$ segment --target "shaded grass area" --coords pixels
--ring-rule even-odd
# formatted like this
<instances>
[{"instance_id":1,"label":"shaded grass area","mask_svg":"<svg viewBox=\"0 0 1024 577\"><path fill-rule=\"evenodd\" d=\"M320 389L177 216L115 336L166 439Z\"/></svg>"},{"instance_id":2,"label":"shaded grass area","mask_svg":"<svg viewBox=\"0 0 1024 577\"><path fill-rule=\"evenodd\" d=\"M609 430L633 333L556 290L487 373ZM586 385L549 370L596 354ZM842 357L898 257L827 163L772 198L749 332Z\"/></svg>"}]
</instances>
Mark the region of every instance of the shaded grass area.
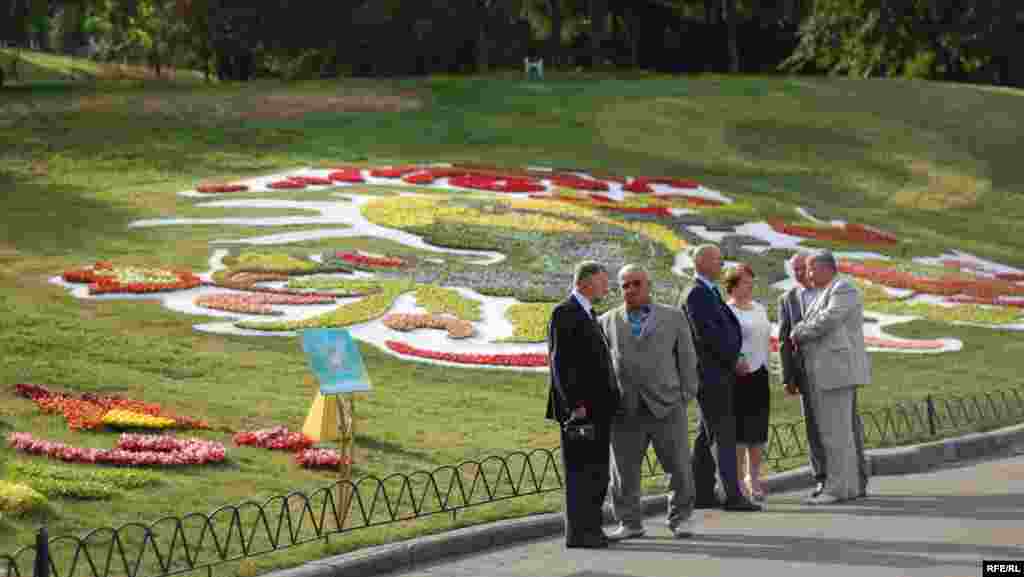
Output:
<instances>
[{"instance_id":1,"label":"shaded grass area","mask_svg":"<svg viewBox=\"0 0 1024 577\"><path fill-rule=\"evenodd\" d=\"M540 89L511 79L441 78L203 87L170 85L144 90L124 86L0 92L0 334L0 427L85 446L112 446L113 433L71 434L59 417L41 415L29 401L13 397L9 384L32 381L78 392L116 393L164 404L175 411L235 429L301 425L314 394L299 343L295 337L225 337L196 333L191 326L209 319L173 314L152 301L78 301L45 280L63 269L102 259L205 270L214 240L255 236L285 229L210 226L128 229L131 220L169 216L218 217L229 213L174 194L206 181L228 181L302 166L429 161L570 167L622 174L691 177L755 207L762 214L796 219L793 205L807 206L818 216L879 226L902 237L901 255L931 255L955 247L1010 264L1024 265L1024 241L1016 232L1022 212L1022 167L1014 147L1024 116L1024 100L1019 93L920 82L721 77L550 80ZM520 448L556 447L556 430L541 419L547 386L544 375L444 368L400 361L370 346L361 347L376 390L358 400L356 475L411 472ZM284 453L232 447L227 465L161 472L168 481L143 499L115 499L107 504L59 501L58 515L49 521L51 535L193 511L327 484L331 476L302 470ZM1017 357L1024 345L1017 334L920 321L887 329L900 337L957 337L966 343L961 353L942 355L873 354L875 383L859 397L864 410L927 394L978 392L1019 383ZM558 509L559 495L519 499L460 515L355 532L258 560L255 569L286 566L331 553L489 519ZM371 92L417 94L428 106L400 113L315 112L298 119L243 118L246 101L270 92L311 97ZM439 256L374 239L329 239L287 245L287 250L357 249L397 256ZM758 297L775 301L767 283L780 271L782 254L741 255L759 271ZM3 551L31 542L34 520L6 518L0 528ZM545 263L523 244L510 253L509 266L534 267L535 273L564 264L555 257ZM773 389L773 421L798 420L798 403ZM363 192L357 187L320 192L275 191L271 197L322 201L334 192ZM230 576L243 569L229 563L215 572ZM0 459L28 460L3 447ZM205 432L198 435L230 442L224 433ZM658 252L661 275L670 261ZM456 258L444 256L457 269L466 265Z\"/></svg>"}]
</instances>

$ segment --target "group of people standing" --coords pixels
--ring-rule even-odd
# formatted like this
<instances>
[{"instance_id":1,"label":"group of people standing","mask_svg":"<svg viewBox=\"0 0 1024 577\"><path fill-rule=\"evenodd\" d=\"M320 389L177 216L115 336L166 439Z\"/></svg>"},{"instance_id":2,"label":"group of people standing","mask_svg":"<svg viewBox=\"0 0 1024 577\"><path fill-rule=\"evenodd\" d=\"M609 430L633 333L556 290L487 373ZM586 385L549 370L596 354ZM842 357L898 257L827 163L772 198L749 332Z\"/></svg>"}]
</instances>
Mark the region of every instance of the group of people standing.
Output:
<instances>
[{"instance_id":1,"label":"group of people standing","mask_svg":"<svg viewBox=\"0 0 1024 577\"><path fill-rule=\"evenodd\" d=\"M609 273L601 263L587 261L575 266L573 292L552 311L548 334L551 382L546 416L561 425L567 547L602 548L615 541L644 535L640 471L650 445L669 478L668 526L677 539L693 536L695 508L761 511L765 492L761 479L762 450L768 440L770 323L766 309L753 299L754 271L746 265L733 266L722 276L722 254L716 245L697 246L693 254L696 278L676 307L652 302L649 274L640 264L622 266L617 276L625 303L597 317L592 306L608 293ZM868 473L864 457L862 427L856 412L856 387L870 382L870 362L863 345L863 300L855 285L837 275L837 264L831 252L797 254L789 261L798 285L781 296L779 304L780 336L785 392L801 395L812 468L818 485L804 502L823 505L865 496ZM687 404L695 398L699 404L699 426L691 459L688 435ZM602 508L610 489L613 516L619 525L609 534L604 533Z\"/></svg>"}]
</instances>

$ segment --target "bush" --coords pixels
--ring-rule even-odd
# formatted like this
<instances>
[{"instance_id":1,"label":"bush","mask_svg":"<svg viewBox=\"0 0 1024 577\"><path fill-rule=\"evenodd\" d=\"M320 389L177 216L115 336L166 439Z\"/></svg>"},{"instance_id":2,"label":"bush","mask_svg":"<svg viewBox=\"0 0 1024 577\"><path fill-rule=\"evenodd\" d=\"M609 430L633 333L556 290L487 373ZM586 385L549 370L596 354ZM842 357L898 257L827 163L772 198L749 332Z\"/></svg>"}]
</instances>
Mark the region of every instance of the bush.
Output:
<instances>
[{"instance_id":1,"label":"bush","mask_svg":"<svg viewBox=\"0 0 1024 577\"><path fill-rule=\"evenodd\" d=\"M67 465L53 465L22 462L10 462L7 467L8 476L13 480L28 486L46 497L82 500L105 500L116 496L119 490L135 489L159 483L159 477L152 472L127 469L101 469L89 470Z\"/></svg>"}]
</instances>

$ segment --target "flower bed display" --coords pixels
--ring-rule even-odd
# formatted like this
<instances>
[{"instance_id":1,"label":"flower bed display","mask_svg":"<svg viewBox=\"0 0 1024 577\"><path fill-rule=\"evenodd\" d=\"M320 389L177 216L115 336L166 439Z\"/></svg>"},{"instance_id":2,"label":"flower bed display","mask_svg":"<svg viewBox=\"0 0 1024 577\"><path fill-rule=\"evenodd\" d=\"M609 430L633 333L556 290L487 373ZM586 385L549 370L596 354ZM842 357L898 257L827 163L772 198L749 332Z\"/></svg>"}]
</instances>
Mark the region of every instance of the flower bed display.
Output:
<instances>
[{"instance_id":1,"label":"flower bed display","mask_svg":"<svg viewBox=\"0 0 1024 577\"><path fill-rule=\"evenodd\" d=\"M330 312L307 319L275 322L264 322L242 321L234 324L240 328L275 332L299 330L309 328L342 328L370 321L383 316L391 307L398 296L413 289L412 284L404 280L380 281L380 293L372 295L352 303L345 304Z\"/></svg>"},{"instance_id":2,"label":"flower bed display","mask_svg":"<svg viewBox=\"0 0 1024 577\"><path fill-rule=\"evenodd\" d=\"M544 367L548 365L547 353L493 354L453 353L435 351L417 348L402 342L390 340L384 344L391 350L399 354L428 359L468 365L487 365L521 367Z\"/></svg>"},{"instance_id":3,"label":"flower bed display","mask_svg":"<svg viewBox=\"0 0 1024 577\"><path fill-rule=\"evenodd\" d=\"M986 298L964 295L953 295L946 299L948 302L960 304L974 304L994 306L1007 307L1024 308L1024 300L1012 300L1002 297Z\"/></svg>"},{"instance_id":4,"label":"flower bed display","mask_svg":"<svg viewBox=\"0 0 1024 577\"><path fill-rule=\"evenodd\" d=\"M550 181L552 185L576 190L597 191L606 191L610 188L607 182L602 181L570 174L556 174L551 177Z\"/></svg>"},{"instance_id":5,"label":"flower bed display","mask_svg":"<svg viewBox=\"0 0 1024 577\"><path fill-rule=\"evenodd\" d=\"M230 266L233 271L289 274L308 273L320 268L317 263L307 260L297 258L291 255L279 253L265 253L247 252L235 257L228 257L224 258L224 264Z\"/></svg>"},{"instance_id":6,"label":"flower bed display","mask_svg":"<svg viewBox=\"0 0 1024 577\"><path fill-rule=\"evenodd\" d=\"M266 187L273 189L285 190L294 189L304 189L308 186L306 183L296 180L286 179L269 183Z\"/></svg>"},{"instance_id":7,"label":"flower bed display","mask_svg":"<svg viewBox=\"0 0 1024 577\"><path fill-rule=\"evenodd\" d=\"M387 269L400 268L406 265L406 261L397 257L386 257L372 256L350 251L339 251L332 254L333 258L360 268L369 269L377 269L382 268Z\"/></svg>"},{"instance_id":8,"label":"flower bed display","mask_svg":"<svg viewBox=\"0 0 1024 577\"><path fill-rule=\"evenodd\" d=\"M160 477L150 471L121 468L101 469L87 469L32 462L11 461L6 464L6 472L14 480L27 485L49 498L55 498L81 500L98 500L109 499L118 494L118 490L130 490L160 484Z\"/></svg>"},{"instance_id":9,"label":"flower bed display","mask_svg":"<svg viewBox=\"0 0 1024 577\"><path fill-rule=\"evenodd\" d=\"M289 279L287 286L291 289L324 291L318 294L330 293L338 297L357 297L378 294L383 291L381 282L374 280L346 279L328 276L314 275L312 276Z\"/></svg>"},{"instance_id":10,"label":"flower bed display","mask_svg":"<svg viewBox=\"0 0 1024 577\"><path fill-rule=\"evenodd\" d=\"M474 334L474 328L472 323L467 321L438 314L393 313L383 316L382 323L390 329L406 332L422 328L446 330L449 338L456 339L468 338Z\"/></svg>"},{"instance_id":11,"label":"flower bed display","mask_svg":"<svg viewBox=\"0 0 1024 577\"><path fill-rule=\"evenodd\" d=\"M311 295L289 294L212 294L198 297L194 301L197 306L211 309L245 314L268 315L279 315L284 313L273 309L271 305L290 305L294 306L303 305L330 304L335 302L335 296L315 294Z\"/></svg>"},{"instance_id":12,"label":"flower bed display","mask_svg":"<svg viewBox=\"0 0 1024 577\"><path fill-rule=\"evenodd\" d=\"M270 428L236 433L233 438L236 445L243 446L251 446L274 450L288 451L292 452L301 450L311 447L314 443L313 439L300 432L293 432L282 425Z\"/></svg>"},{"instance_id":13,"label":"flower bed display","mask_svg":"<svg viewBox=\"0 0 1024 577\"><path fill-rule=\"evenodd\" d=\"M372 223L387 227L404 229L440 225L459 224L527 231L556 233L563 232L586 232L588 228L575 222L544 214L526 213L511 211L500 213L485 213L478 209L449 203L447 199L412 197L387 197L373 200L362 207L363 215Z\"/></svg>"},{"instance_id":14,"label":"flower bed display","mask_svg":"<svg viewBox=\"0 0 1024 577\"><path fill-rule=\"evenodd\" d=\"M121 434L115 448L111 449L80 448L61 443L37 439L28 433L12 433L8 435L9 446L14 450L28 454L39 455L68 462L139 466L170 466L197 465L222 462L226 459L226 451L223 445L217 442L198 439L177 439L172 436Z\"/></svg>"},{"instance_id":15,"label":"flower bed display","mask_svg":"<svg viewBox=\"0 0 1024 577\"><path fill-rule=\"evenodd\" d=\"M202 193L227 193L249 191L249 186L242 184L234 184L223 183L219 184L204 184L197 187L195 191Z\"/></svg>"},{"instance_id":16,"label":"flower bed display","mask_svg":"<svg viewBox=\"0 0 1024 577\"><path fill-rule=\"evenodd\" d=\"M144 413L123 409L111 409L104 414L101 422L105 425L115 428L130 428L163 429L175 426L177 424L175 420L165 417L154 416Z\"/></svg>"},{"instance_id":17,"label":"flower bed display","mask_svg":"<svg viewBox=\"0 0 1024 577\"><path fill-rule=\"evenodd\" d=\"M768 224L778 233L805 238L831 242L847 243L861 245L890 245L898 243L898 238L891 234L872 227L851 223L840 225L819 225L813 224L799 225L786 223L777 219L769 219Z\"/></svg>"},{"instance_id":18,"label":"flower bed display","mask_svg":"<svg viewBox=\"0 0 1024 577\"><path fill-rule=\"evenodd\" d=\"M416 288L415 296L417 304L431 313L438 314L449 314L466 321L479 321L481 317L481 302L464 296L455 289L439 287L435 285L421 285Z\"/></svg>"},{"instance_id":19,"label":"flower bed display","mask_svg":"<svg viewBox=\"0 0 1024 577\"><path fill-rule=\"evenodd\" d=\"M19 517L32 513L42 512L48 508L48 502L46 497L26 484L0 480L0 517L7 515Z\"/></svg>"},{"instance_id":20,"label":"flower bed display","mask_svg":"<svg viewBox=\"0 0 1024 577\"><path fill-rule=\"evenodd\" d=\"M365 181L361 173L361 170L357 168L340 168L329 173L328 178L333 182L356 183L364 183Z\"/></svg>"},{"instance_id":21,"label":"flower bed display","mask_svg":"<svg viewBox=\"0 0 1024 577\"><path fill-rule=\"evenodd\" d=\"M327 186L333 184L332 180L330 178L311 176L291 176L287 178L290 181L296 182L307 185L320 186Z\"/></svg>"},{"instance_id":22,"label":"flower bed display","mask_svg":"<svg viewBox=\"0 0 1024 577\"><path fill-rule=\"evenodd\" d=\"M32 400L45 413L62 413L70 430L85 430L98 428L104 424L104 418L109 412L121 410L151 417L161 417L173 420L178 428L209 429L210 425L202 420L184 417L164 412L159 404L151 403L111 396L101 396L89 393L85 393L77 397L51 391L46 386L22 383L15 385L16 394Z\"/></svg>"},{"instance_id":23,"label":"flower bed display","mask_svg":"<svg viewBox=\"0 0 1024 577\"><path fill-rule=\"evenodd\" d=\"M505 316L514 326L513 335L502 340L502 342L513 342L530 343L545 342L547 338L548 323L553 310L557 303L544 302L540 303L517 303L510 306L506 311Z\"/></svg>"},{"instance_id":24,"label":"flower bed display","mask_svg":"<svg viewBox=\"0 0 1024 577\"><path fill-rule=\"evenodd\" d=\"M495 192L512 193L525 193L546 191L546 187L539 181L528 178L504 178L492 176L472 175L449 177L449 185L465 188Z\"/></svg>"},{"instance_id":25,"label":"flower bed display","mask_svg":"<svg viewBox=\"0 0 1024 577\"><path fill-rule=\"evenodd\" d=\"M116 266L108 261L98 261L91 267L66 271L62 274L62 278L68 283L88 283L89 294L128 293L147 293L190 289L199 286L202 282L199 277L188 271L174 271L166 269L125 266Z\"/></svg>"},{"instance_id":26,"label":"flower bed display","mask_svg":"<svg viewBox=\"0 0 1024 577\"><path fill-rule=\"evenodd\" d=\"M419 167L413 166L398 166L396 167L386 167L374 168L369 171L370 176L380 178L398 179L407 174L421 170Z\"/></svg>"},{"instance_id":27,"label":"flower bed display","mask_svg":"<svg viewBox=\"0 0 1024 577\"><path fill-rule=\"evenodd\" d=\"M1024 296L1024 285L996 278L982 277L967 273L959 272L948 274L941 274L937 277L923 275L873 263L841 260L839 266L841 272L893 288L904 289L933 295L952 296L960 294L984 300L995 299L1005 296ZM928 267L916 267L927 273Z\"/></svg>"},{"instance_id":28,"label":"flower bed display","mask_svg":"<svg viewBox=\"0 0 1024 577\"><path fill-rule=\"evenodd\" d=\"M342 456L338 451L331 449L305 449L296 453L295 458L296 463L305 468L314 469L338 469L343 464L347 466L353 464L350 456Z\"/></svg>"},{"instance_id":29,"label":"flower bed display","mask_svg":"<svg viewBox=\"0 0 1024 577\"><path fill-rule=\"evenodd\" d=\"M661 184L680 189L697 189L700 185L695 181L684 179L661 177L637 177L629 180L623 187L624 191L641 194L656 192L655 191L652 184Z\"/></svg>"}]
</instances>

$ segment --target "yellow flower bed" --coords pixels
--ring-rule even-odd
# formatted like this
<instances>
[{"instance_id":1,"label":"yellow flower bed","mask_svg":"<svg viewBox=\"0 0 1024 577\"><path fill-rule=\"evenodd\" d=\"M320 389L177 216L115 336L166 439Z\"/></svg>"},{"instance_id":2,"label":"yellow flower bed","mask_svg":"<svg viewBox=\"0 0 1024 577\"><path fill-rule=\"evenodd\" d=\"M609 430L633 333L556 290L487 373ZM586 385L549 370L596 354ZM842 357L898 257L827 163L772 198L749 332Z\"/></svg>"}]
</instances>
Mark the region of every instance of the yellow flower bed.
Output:
<instances>
[{"instance_id":1,"label":"yellow flower bed","mask_svg":"<svg viewBox=\"0 0 1024 577\"><path fill-rule=\"evenodd\" d=\"M172 427L177 424L175 420L170 418L154 416L127 410L119 409L112 409L103 416L102 422L108 426L119 427L131 427L153 429L161 429Z\"/></svg>"},{"instance_id":2,"label":"yellow flower bed","mask_svg":"<svg viewBox=\"0 0 1024 577\"><path fill-rule=\"evenodd\" d=\"M453 315L462 320L477 321L481 320L481 302L473 299L466 298L454 289L440 287L433 285L421 285L416 289L415 296L418 305L424 308L431 313L440 314L445 313Z\"/></svg>"},{"instance_id":3,"label":"yellow flower bed","mask_svg":"<svg viewBox=\"0 0 1024 577\"><path fill-rule=\"evenodd\" d=\"M548 323L553 310L557 303L517 303L507 309L505 316L514 326L513 336L501 339L502 342L534 343L546 341Z\"/></svg>"},{"instance_id":4,"label":"yellow flower bed","mask_svg":"<svg viewBox=\"0 0 1024 577\"><path fill-rule=\"evenodd\" d=\"M305 271L312 270L318 266L316 263L299 259L290 255L269 253L242 253L230 262L230 266L237 269L274 270Z\"/></svg>"},{"instance_id":5,"label":"yellow flower bed","mask_svg":"<svg viewBox=\"0 0 1024 577\"><path fill-rule=\"evenodd\" d=\"M301 290L331 291L341 295L365 295L382 291L381 282L373 280L346 279L328 276L314 275L305 277L291 278L287 284L287 288Z\"/></svg>"},{"instance_id":6,"label":"yellow flower bed","mask_svg":"<svg viewBox=\"0 0 1024 577\"><path fill-rule=\"evenodd\" d=\"M25 484L4 481L0 481L0 513L15 516L20 516L48 508L48 502L45 496Z\"/></svg>"},{"instance_id":7,"label":"yellow flower bed","mask_svg":"<svg viewBox=\"0 0 1024 577\"><path fill-rule=\"evenodd\" d=\"M234 323L238 328L268 331L290 331L311 328L340 328L364 323L380 317L389 310L398 296L413 289L413 283L405 280L379 281L381 292L352 303L345 304L330 312L307 319L271 322L241 321Z\"/></svg>"},{"instance_id":8,"label":"yellow flower bed","mask_svg":"<svg viewBox=\"0 0 1024 577\"><path fill-rule=\"evenodd\" d=\"M393 228L408 228L426 226L447 222L460 224L543 232L583 232L587 230L583 225L547 215L514 213L500 214L489 214L473 208L450 205L447 199L422 198L416 197L388 197L371 201L361 209L365 217L376 224Z\"/></svg>"}]
</instances>

